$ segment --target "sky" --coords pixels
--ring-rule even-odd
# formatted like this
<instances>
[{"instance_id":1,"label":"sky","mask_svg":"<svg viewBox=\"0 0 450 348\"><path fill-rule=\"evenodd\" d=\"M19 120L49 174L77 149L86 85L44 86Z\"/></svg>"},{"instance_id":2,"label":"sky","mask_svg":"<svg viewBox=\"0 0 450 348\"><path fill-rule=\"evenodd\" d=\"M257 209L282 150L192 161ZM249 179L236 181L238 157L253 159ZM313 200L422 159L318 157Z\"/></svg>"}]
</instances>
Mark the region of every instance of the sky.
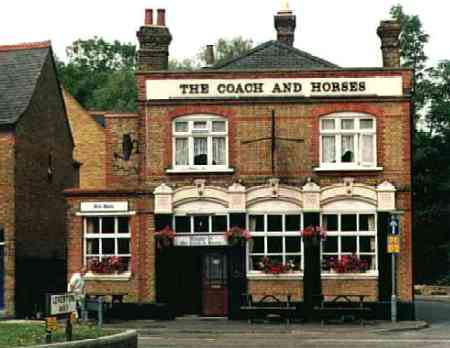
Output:
<instances>
[{"instance_id":1,"label":"sky","mask_svg":"<svg viewBox=\"0 0 450 348\"><path fill-rule=\"evenodd\" d=\"M232 38L238 36L252 39L255 44L275 39L276 35L273 23L273 16L282 7L281 0L119 0L79 0L75 1L59 0L18 0L10 1L2 0L0 4L0 44L7 44L51 40L55 53L61 58L65 59L65 48L79 38L86 39L98 36L110 40L118 40L137 44L136 32L143 23L145 8L165 8L167 12L167 25L172 33L173 39L170 49L171 58L181 59L195 56L200 48L208 44L214 44L218 38ZM436 64L439 60L450 59L450 46L448 38L450 27L448 16L450 9L450 1L446 0L290 0L290 7L297 16L297 29L295 35L295 47L344 67L376 67L382 64L379 38L375 33L380 20L389 19L389 8L398 3L402 5L406 13L419 15L426 31L430 36L430 42L426 47L426 52L430 59L430 64Z\"/></svg>"}]
</instances>

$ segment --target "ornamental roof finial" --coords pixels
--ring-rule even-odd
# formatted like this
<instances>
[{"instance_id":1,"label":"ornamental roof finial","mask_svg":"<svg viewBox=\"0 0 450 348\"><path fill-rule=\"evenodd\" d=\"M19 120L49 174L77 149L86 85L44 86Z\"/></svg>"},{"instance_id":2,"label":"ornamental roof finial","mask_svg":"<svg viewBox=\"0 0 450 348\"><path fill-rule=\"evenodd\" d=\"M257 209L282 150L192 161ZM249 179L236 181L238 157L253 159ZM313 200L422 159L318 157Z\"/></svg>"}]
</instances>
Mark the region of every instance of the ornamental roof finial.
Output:
<instances>
[{"instance_id":1,"label":"ornamental roof finial","mask_svg":"<svg viewBox=\"0 0 450 348\"><path fill-rule=\"evenodd\" d=\"M280 12L292 12L290 8L290 4L289 0L281 0L281 8Z\"/></svg>"}]
</instances>

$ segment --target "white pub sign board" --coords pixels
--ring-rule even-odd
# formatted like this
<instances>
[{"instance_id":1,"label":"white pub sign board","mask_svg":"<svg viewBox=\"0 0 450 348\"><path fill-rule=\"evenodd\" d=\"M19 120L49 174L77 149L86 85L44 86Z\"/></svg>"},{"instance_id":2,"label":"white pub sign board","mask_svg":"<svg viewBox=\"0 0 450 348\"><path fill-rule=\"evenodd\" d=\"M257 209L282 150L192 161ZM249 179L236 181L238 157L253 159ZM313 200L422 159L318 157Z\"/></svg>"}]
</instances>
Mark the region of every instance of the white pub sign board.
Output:
<instances>
[{"instance_id":1,"label":"white pub sign board","mask_svg":"<svg viewBox=\"0 0 450 348\"><path fill-rule=\"evenodd\" d=\"M76 311L76 298L74 294L67 293L69 294L53 295L48 295L49 297L48 302L49 300L48 315L53 316L71 313Z\"/></svg>"},{"instance_id":2,"label":"white pub sign board","mask_svg":"<svg viewBox=\"0 0 450 348\"><path fill-rule=\"evenodd\" d=\"M126 201L122 202L82 202L80 206L80 211L83 212L123 212L128 210L128 203L129 202Z\"/></svg>"},{"instance_id":3,"label":"white pub sign board","mask_svg":"<svg viewBox=\"0 0 450 348\"><path fill-rule=\"evenodd\" d=\"M205 98L245 98L268 97L329 97L352 96L403 96L402 76L379 76L377 77L351 78L340 77L334 78L290 78L270 79L266 78L252 79L180 79L146 80L147 100L153 100Z\"/></svg>"}]
</instances>

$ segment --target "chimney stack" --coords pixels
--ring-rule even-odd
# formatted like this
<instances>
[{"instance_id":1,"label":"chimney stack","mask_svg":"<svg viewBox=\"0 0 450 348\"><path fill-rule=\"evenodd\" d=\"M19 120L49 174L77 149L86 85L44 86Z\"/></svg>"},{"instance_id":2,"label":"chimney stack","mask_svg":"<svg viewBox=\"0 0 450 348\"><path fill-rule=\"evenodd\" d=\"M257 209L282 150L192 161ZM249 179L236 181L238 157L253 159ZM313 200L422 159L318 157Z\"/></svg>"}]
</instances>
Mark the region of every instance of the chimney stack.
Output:
<instances>
[{"instance_id":1,"label":"chimney stack","mask_svg":"<svg viewBox=\"0 0 450 348\"><path fill-rule=\"evenodd\" d=\"M206 54L205 56L206 66L209 67L213 66L215 63L214 45L207 45L206 48Z\"/></svg>"},{"instance_id":2,"label":"chimney stack","mask_svg":"<svg viewBox=\"0 0 450 348\"><path fill-rule=\"evenodd\" d=\"M145 12L145 21L137 33L137 37L139 42L139 48L137 58L138 70L142 71L157 70L168 70L169 50L169 46L172 40L172 37L169 30L166 26L165 9L157 9L157 20L155 26L153 18L154 11L148 8Z\"/></svg>"},{"instance_id":3,"label":"chimney stack","mask_svg":"<svg viewBox=\"0 0 450 348\"><path fill-rule=\"evenodd\" d=\"M282 1L282 9L276 14L274 18L275 26L277 33L277 40L289 46L293 47L295 36L294 38L296 26L296 17L290 9L289 5L289 1Z\"/></svg>"},{"instance_id":4,"label":"chimney stack","mask_svg":"<svg viewBox=\"0 0 450 348\"><path fill-rule=\"evenodd\" d=\"M399 36L401 31L401 27L399 22L391 20L387 21L381 21L380 25L377 30L377 33L381 40L382 45L381 46L383 58L383 67L387 68L391 68L400 67L400 45Z\"/></svg>"}]
</instances>

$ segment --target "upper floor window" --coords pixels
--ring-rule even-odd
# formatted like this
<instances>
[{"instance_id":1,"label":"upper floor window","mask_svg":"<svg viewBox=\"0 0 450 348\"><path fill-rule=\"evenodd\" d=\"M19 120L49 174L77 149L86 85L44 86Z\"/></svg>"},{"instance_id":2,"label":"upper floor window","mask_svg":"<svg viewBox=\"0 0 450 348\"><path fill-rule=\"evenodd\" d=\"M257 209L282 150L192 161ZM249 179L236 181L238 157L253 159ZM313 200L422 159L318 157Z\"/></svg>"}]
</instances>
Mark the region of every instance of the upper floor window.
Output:
<instances>
[{"instance_id":1,"label":"upper floor window","mask_svg":"<svg viewBox=\"0 0 450 348\"><path fill-rule=\"evenodd\" d=\"M228 169L228 123L226 119L218 116L204 115L196 115L194 116L181 117L174 120L173 125L173 159L174 169L197 170L207 170Z\"/></svg>"},{"instance_id":2,"label":"upper floor window","mask_svg":"<svg viewBox=\"0 0 450 348\"><path fill-rule=\"evenodd\" d=\"M323 117L320 120L320 169L342 169L375 168L377 163L376 156L376 119L365 114L347 113L342 113Z\"/></svg>"}]
</instances>

